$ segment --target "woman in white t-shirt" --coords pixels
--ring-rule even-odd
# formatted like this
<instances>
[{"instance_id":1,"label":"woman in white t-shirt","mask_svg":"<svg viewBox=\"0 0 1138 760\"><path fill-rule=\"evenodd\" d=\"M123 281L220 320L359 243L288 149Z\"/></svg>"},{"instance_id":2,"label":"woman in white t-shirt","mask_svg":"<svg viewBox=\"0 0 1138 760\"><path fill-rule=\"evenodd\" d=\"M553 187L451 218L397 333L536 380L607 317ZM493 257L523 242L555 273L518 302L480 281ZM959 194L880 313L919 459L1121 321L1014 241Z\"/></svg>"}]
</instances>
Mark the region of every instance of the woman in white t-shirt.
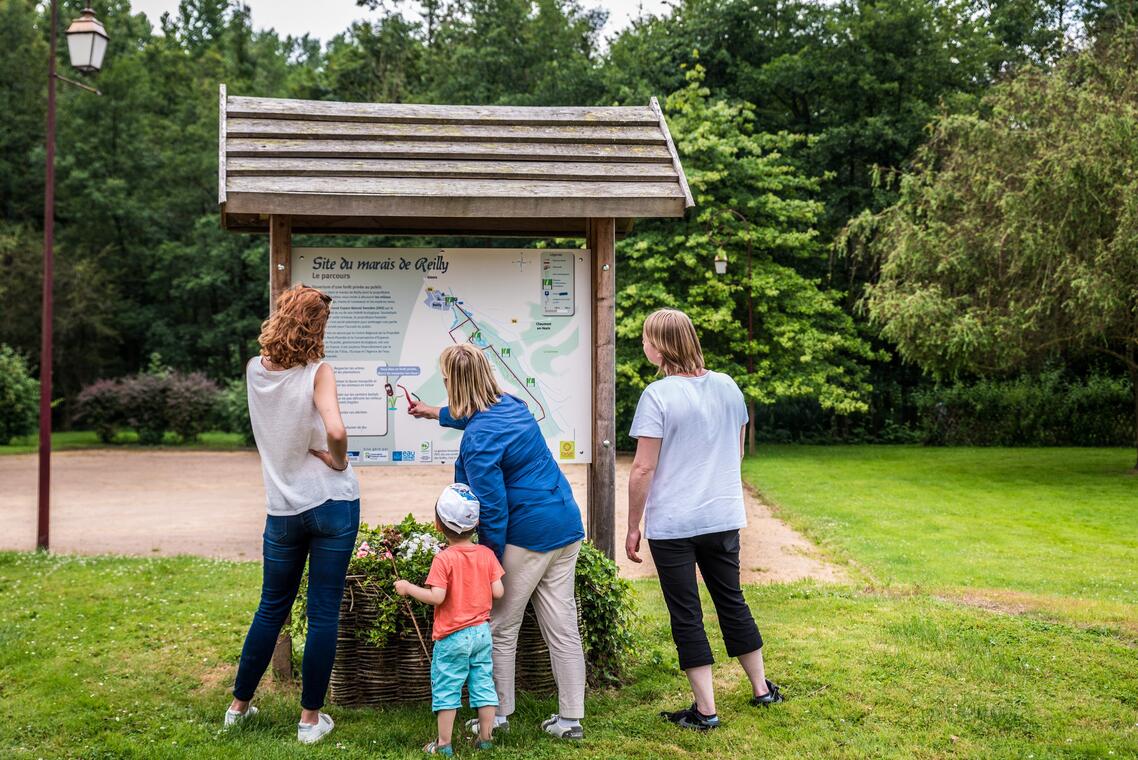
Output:
<instances>
[{"instance_id":1,"label":"woman in white t-shirt","mask_svg":"<svg viewBox=\"0 0 1138 760\"><path fill-rule=\"evenodd\" d=\"M650 314L643 326L643 347L646 356L664 376L647 387L640 398L630 433L638 442L629 485L629 520L625 551L631 560L640 563L641 517L669 613L681 670L685 671L694 694L692 707L660 714L677 725L702 731L718 727L711 668L713 658L706 634L695 570L697 565L715 606L728 655L739 659L752 684L754 706L765 706L782 701L778 686L765 678L761 637L740 587L739 530L746 525L740 468L744 430L748 417L743 395L730 376L706 370L699 340L690 318L679 310L663 309Z\"/></svg>"}]
</instances>

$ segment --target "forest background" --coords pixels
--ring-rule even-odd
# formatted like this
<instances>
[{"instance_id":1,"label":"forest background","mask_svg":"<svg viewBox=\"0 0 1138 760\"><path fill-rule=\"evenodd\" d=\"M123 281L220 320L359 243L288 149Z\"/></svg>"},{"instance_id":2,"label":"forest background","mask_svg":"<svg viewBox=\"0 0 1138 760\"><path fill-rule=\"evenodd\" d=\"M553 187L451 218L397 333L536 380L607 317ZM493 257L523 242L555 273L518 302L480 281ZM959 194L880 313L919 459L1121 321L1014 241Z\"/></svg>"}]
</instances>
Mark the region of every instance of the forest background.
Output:
<instances>
[{"instance_id":1,"label":"forest background","mask_svg":"<svg viewBox=\"0 0 1138 760\"><path fill-rule=\"evenodd\" d=\"M734 375L752 405L753 441L1134 445L1137 390L1126 364L1091 342L1035 341L1044 348L1014 361L942 363L910 349L872 296L890 254L865 243L907 203L905 177L927 176L922 159L951 119L986 119L1012 100L992 95L1017 83L1044 81L1069 61L1130 33L1133 4L1085 0L683 0L661 17L646 16L604 40L602 4L573 0L357 0L371 15L328 41L252 29L248 8L226 0L183 0L177 13L153 20L132 11L128 0L91 3L111 37L103 71L93 78L103 97L60 85L56 203L55 424L71 426L79 391L96 381L166 368L204 373L221 385L237 379L255 344L268 299L267 237L230 234L219 227L216 184L218 83L232 94L345 101L523 105L642 105L660 95L698 205L682 220L641 221L618 245L618 429L626 431L638 393L654 375L640 353L639 323L654 308L671 305L691 312L702 334L709 367ZM47 41L46 8L30 0L0 0L0 341L25 357L33 375L38 355ZM297 244L516 246L518 241L301 237ZM61 2L61 19L75 17L84 3ZM727 258L727 274L715 274L714 258Z\"/></svg>"}]
</instances>

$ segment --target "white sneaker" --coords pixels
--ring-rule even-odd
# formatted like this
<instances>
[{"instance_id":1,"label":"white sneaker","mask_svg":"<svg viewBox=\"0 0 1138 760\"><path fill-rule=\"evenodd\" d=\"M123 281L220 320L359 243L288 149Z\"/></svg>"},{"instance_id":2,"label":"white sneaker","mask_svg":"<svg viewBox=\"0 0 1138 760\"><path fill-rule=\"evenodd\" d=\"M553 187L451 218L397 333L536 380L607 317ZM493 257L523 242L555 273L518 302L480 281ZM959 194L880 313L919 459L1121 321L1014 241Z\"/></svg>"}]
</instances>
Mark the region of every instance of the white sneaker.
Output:
<instances>
[{"instance_id":1,"label":"white sneaker","mask_svg":"<svg viewBox=\"0 0 1138 760\"><path fill-rule=\"evenodd\" d=\"M507 718L495 716L491 731L492 735L497 732L509 732L509 722ZM480 723L478 718L473 718L466 721L465 726L470 733L475 736L480 736Z\"/></svg>"},{"instance_id":2,"label":"white sneaker","mask_svg":"<svg viewBox=\"0 0 1138 760\"><path fill-rule=\"evenodd\" d=\"M244 712L239 712L232 709L227 709L224 720L224 727L228 728L233 726L256 715L259 711L255 706L249 705Z\"/></svg>"},{"instance_id":3,"label":"white sneaker","mask_svg":"<svg viewBox=\"0 0 1138 760\"><path fill-rule=\"evenodd\" d=\"M552 714L549 719L543 721L541 725L543 730L547 733L557 738L571 740L579 740L583 739L583 728L578 721L569 721L561 719L558 714Z\"/></svg>"},{"instance_id":4,"label":"white sneaker","mask_svg":"<svg viewBox=\"0 0 1138 760\"><path fill-rule=\"evenodd\" d=\"M317 724L312 724L298 723L298 727L297 738L299 742L306 744L312 744L318 742L334 728L334 723L329 715L320 712Z\"/></svg>"}]
</instances>

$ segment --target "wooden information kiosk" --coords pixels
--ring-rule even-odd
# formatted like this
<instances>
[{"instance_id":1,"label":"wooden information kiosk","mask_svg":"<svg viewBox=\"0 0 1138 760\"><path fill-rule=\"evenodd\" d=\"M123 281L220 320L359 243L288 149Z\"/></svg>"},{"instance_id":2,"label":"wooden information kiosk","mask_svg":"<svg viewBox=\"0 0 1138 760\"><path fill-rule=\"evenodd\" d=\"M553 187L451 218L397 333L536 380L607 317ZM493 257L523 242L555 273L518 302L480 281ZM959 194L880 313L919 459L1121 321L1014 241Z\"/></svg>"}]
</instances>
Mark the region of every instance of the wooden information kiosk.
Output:
<instances>
[{"instance_id":1,"label":"wooden information kiosk","mask_svg":"<svg viewBox=\"0 0 1138 760\"><path fill-rule=\"evenodd\" d=\"M489 107L325 102L229 96L221 84L219 130L219 198L222 227L233 231L270 234L270 302L291 283L292 234L506 237L538 239L583 238L592 255L592 453L588 475L587 535L608 557L615 557L615 239L629 231L636 217L681 217L694 203L657 99L642 107Z\"/></svg>"}]
</instances>

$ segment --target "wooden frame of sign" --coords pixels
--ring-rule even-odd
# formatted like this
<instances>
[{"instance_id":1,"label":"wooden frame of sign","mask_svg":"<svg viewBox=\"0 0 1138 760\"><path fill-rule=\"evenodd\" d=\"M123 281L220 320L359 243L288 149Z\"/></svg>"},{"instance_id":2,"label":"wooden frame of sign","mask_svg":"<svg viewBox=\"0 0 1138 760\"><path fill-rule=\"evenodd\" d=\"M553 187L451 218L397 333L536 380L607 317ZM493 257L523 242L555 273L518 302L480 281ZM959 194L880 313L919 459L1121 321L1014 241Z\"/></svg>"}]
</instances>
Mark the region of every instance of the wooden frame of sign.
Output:
<instances>
[{"instance_id":1,"label":"wooden frame of sign","mask_svg":"<svg viewBox=\"0 0 1138 760\"><path fill-rule=\"evenodd\" d=\"M293 233L521 237L535 239L581 237L592 254L593 450L588 476L587 535L609 558L615 558L615 351L616 241L640 217L680 217L695 204L657 99L642 107L502 107L343 103L229 96L223 83L219 101L219 200L222 226L235 232L269 233L270 309L289 282ZM272 663L277 676L291 676L291 641L283 633Z\"/></svg>"}]
</instances>

